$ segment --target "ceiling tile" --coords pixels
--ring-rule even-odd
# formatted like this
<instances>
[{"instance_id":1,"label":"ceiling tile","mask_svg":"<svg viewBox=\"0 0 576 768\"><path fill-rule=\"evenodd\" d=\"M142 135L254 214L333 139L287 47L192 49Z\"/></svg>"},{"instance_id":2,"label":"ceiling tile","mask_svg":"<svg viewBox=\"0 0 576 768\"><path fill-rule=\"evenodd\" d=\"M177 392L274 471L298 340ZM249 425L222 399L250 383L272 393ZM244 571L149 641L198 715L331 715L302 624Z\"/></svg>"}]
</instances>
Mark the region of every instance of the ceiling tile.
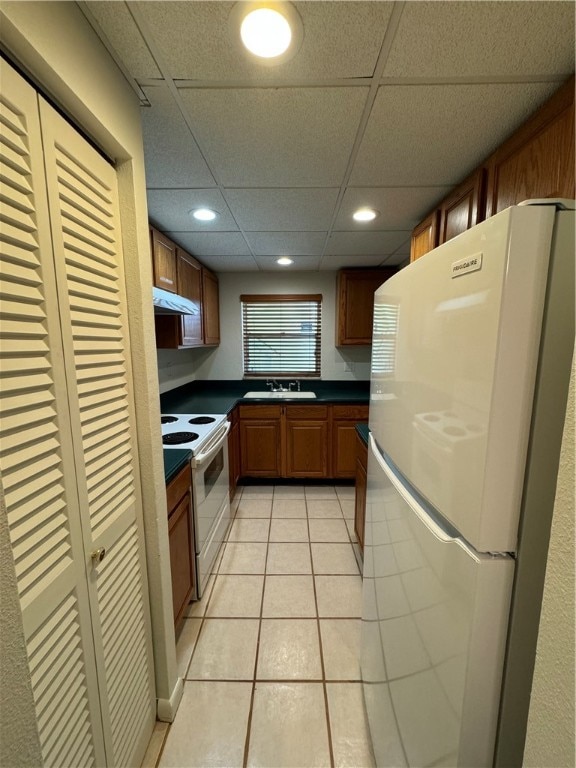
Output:
<instances>
[{"instance_id":1,"label":"ceiling tile","mask_svg":"<svg viewBox=\"0 0 576 768\"><path fill-rule=\"evenodd\" d=\"M362 87L343 88L181 89L180 94L190 116L195 134L220 182L224 187L251 187L340 186L347 165L368 90Z\"/></svg>"},{"instance_id":2,"label":"ceiling tile","mask_svg":"<svg viewBox=\"0 0 576 768\"><path fill-rule=\"evenodd\" d=\"M161 222L163 227L172 231L227 232L239 230L220 191L214 188L205 190L193 189L148 189L147 194L149 217L159 224ZM218 216L214 221L208 222L198 221L191 216L189 212L199 207L207 207L217 212Z\"/></svg>"},{"instance_id":3,"label":"ceiling tile","mask_svg":"<svg viewBox=\"0 0 576 768\"><path fill-rule=\"evenodd\" d=\"M92 16L101 28L110 43L132 76L140 79L161 77L161 73L127 7L124 2L102 2L98 0L91 0L83 4L82 9Z\"/></svg>"},{"instance_id":4,"label":"ceiling tile","mask_svg":"<svg viewBox=\"0 0 576 768\"><path fill-rule=\"evenodd\" d=\"M574 4L570 2L407 2L404 7L400 23L384 72L384 76L428 76L432 77L555 74L568 74L574 71Z\"/></svg>"},{"instance_id":5,"label":"ceiling tile","mask_svg":"<svg viewBox=\"0 0 576 768\"><path fill-rule=\"evenodd\" d=\"M335 230L358 231L392 229L412 229L441 200L447 195L452 187L393 187L383 188L347 187L334 226ZM352 215L354 211L361 207L372 207L380 213L373 222L358 223L354 222Z\"/></svg>"},{"instance_id":6,"label":"ceiling tile","mask_svg":"<svg viewBox=\"0 0 576 768\"><path fill-rule=\"evenodd\" d=\"M326 249L326 255L379 255L381 259L397 250L411 234L411 230L403 231L335 232L330 236Z\"/></svg>"},{"instance_id":7,"label":"ceiling tile","mask_svg":"<svg viewBox=\"0 0 576 768\"><path fill-rule=\"evenodd\" d=\"M188 252L202 260L204 256L251 256L250 251L241 233L234 232L224 233L189 232L167 231L166 235Z\"/></svg>"},{"instance_id":8,"label":"ceiling tile","mask_svg":"<svg viewBox=\"0 0 576 768\"><path fill-rule=\"evenodd\" d=\"M256 256L317 256L321 255L327 232L245 232L246 238Z\"/></svg>"},{"instance_id":9,"label":"ceiling tile","mask_svg":"<svg viewBox=\"0 0 576 768\"><path fill-rule=\"evenodd\" d=\"M301 270L308 271L312 270L317 272L320 262L320 256L297 256L293 257L294 264L283 267L278 265L276 261L277 257L265 256L256 256L255 259L261 271L265 271L284 272L288 273Z\"/></svg>"},{"instance_id":10,"label":"ceiling tile","mask_svg":"<svg viewBox=\"0 0 576 768\"><path fill-rule=\"evenodd\" d=\"M453 185L458 183L527 118L558 86L550 83L526 84L441 85L413 86L384 86L379 89L350 179L352 186L437 185Z\"/></svg>"},{"instance_id":11,"label":"ceiling tile","mask_svg":"<svg viewBox=\"0 0 576 768\"><path fill-rule=\"evenodd\" d=\"M306 2L294 3L303 23L304 35L302 46L294 58L278 65L265 65L246 52L235 40L228 19L235 3L219 2L140 2L134 4L145 20L152 36L152 45L160 50L171 77L178 79L217 80L227 79L268 82L272 80L301 78L308 81L329 78L371 77L374 69L390 16L393 2Z\"/></svg>"},{"instance_id":12,"label":"ceiling tile","mask_svg":"<svg viewBox=\"0 0 576 768\"><path fill-rule=\"evenodd\" d=\"M330 225L339 190L338 188L311 188L284 189L269 188L265 189L225 189L226 199L240 226L245 230L262 231L327 230Z\"/></svg>"},{"instance_id":13,"label":"ceiling tile","mask_svg":"<svg viewBox=\"0 0 576 768\"><path fill-rule=\"evenodd\" d=\"M208 268L216 272L235 272L258 271L258 265L252 256L202 256L202 263Z\"/></svg>"},{"instance_id":14,"label":"ceiling tile","mask_svg":"<svg viewBox=\"0 0 576 768\"><path fill-rule=\"evenodd\" d=\"M141 108L147 187L211 187L216 186L213 176L194 141L181 113L172 95L166 85L143 88L152 106Z\"/></svg>"}]
</instances>

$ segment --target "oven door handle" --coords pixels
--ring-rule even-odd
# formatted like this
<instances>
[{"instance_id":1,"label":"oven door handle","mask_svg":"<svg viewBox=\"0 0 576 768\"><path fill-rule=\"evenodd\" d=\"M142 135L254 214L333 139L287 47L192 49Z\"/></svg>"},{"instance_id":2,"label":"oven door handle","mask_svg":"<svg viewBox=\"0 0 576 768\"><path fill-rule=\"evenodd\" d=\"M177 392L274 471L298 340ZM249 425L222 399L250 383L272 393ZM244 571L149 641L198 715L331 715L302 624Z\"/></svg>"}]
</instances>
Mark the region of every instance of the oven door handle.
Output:
<instances>
[{"instance_id":1,"label":"oven door handle","mask_svg":"<svg viewBox=\"0 0 576 768\"><path fill-rule=\"evenodd\" d=\"M192 457L192 466L197 467L213 455L222 445L231 428L231 423L226 420L226 425L223 431L218 433L205 451Z\"/></svg>"}]
</instances>

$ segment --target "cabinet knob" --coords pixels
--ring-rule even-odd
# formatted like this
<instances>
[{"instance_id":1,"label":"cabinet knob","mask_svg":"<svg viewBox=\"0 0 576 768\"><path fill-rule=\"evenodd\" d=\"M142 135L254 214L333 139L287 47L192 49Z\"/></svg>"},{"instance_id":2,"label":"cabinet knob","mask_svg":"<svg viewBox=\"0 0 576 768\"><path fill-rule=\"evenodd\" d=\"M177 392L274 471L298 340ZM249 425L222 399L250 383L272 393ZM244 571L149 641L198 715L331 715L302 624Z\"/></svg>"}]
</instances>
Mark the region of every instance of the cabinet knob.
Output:
<instances>
[{"instance_id":1,"label":"cabinet knob","mask_svg":"<svg viewBox=\"0 0 576 768\"><path fill-rule=\"evenodd\" d=\"M95 550L91 553L91 557L94 565L96 565L101 562L102 562L106 554L106 548L102 547Z\"/></svg>"}]
</instances>

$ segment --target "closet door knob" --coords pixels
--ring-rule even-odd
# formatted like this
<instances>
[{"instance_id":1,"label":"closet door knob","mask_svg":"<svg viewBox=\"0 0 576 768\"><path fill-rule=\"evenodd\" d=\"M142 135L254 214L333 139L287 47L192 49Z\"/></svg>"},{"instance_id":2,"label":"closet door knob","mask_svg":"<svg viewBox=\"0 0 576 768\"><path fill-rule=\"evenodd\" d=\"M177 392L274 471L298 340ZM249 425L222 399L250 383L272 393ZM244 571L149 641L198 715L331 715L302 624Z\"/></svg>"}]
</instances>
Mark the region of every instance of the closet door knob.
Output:
<instances>
[{"instance_id":1,"label":"closet door knob","mask_svg":"<svg viewBox=\"0 0 576 768\"><path fill-rule=\"evenodd\" d=\"M94 564L95 565L103 561L106 554L106 549L103 547L97 549L91 553L91 557Z\"/></svg>"}]
</instances>

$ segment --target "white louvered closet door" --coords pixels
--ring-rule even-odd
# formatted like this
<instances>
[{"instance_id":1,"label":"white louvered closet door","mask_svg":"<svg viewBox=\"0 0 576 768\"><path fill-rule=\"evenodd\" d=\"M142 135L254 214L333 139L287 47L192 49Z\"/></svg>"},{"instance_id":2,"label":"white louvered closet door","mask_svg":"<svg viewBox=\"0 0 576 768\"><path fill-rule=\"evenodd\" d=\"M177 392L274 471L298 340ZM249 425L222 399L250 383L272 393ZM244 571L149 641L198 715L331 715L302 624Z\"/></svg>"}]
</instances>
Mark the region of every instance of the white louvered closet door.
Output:
<instances>
[{"instance_id":1,"label":"white louvered closet door","mask_svg":"<svg viewBox=\"0 0 576 768\"><path fill-rule=\"evenodd\" d=\"M13 551L43 761L46 766L86 766L104 764L105 758L86 572L85 551L81 528L61 339L36 92L2 60L0 99L0 395L0 455L3 495Z\"/></svg>"},{"instance_id":2,"label":"white louvered closet door","mask_svg":"<svg viewBox=\"0 0 576 768\"><path fill-rule=\"evenodd\" d=\"M34 162L18 188L9 141L1 144L7 156L8 223L19 220L18 236L9 232L2 245L9 282L2 305L2 373L13 369L14 398L3 407L1 456L9 518L14 514L13 543L18 571L19 545L23 548L21 584L24 590L31 562L47 567L44 582L32 574L39 605L33 610L28 645L45 765L139 765L155 721L154 683L135 435L115 170L73 128L2 62L2 90L5 94L5 68L15 83L14 102L7 107L14 137L19 134L23 110L19 102L23 87L32 94L25 110L39 109L45 168L41 169L40 137L34 138ZM83 697L90 733L82 743L72 740L68 732ZM68 636L53 640L69 623L78 636L76 667L59 673L61 655L72 656ZM53 495L59 488L61 515L47 524L41 494ZM47 685L42 675L54 677L45 707L40 700ZM44 664L34 684L35 653ZM50 751L54 739L67 754ZM21 591L23 614L27 622L26 595ZM106 552L101 562L91 556L98 550ZM50 713L42 736L44 707ZM20 511L21 498L30 504ZM32 194L24 187L37 184Z\"/></svg>"}]
</instances>

